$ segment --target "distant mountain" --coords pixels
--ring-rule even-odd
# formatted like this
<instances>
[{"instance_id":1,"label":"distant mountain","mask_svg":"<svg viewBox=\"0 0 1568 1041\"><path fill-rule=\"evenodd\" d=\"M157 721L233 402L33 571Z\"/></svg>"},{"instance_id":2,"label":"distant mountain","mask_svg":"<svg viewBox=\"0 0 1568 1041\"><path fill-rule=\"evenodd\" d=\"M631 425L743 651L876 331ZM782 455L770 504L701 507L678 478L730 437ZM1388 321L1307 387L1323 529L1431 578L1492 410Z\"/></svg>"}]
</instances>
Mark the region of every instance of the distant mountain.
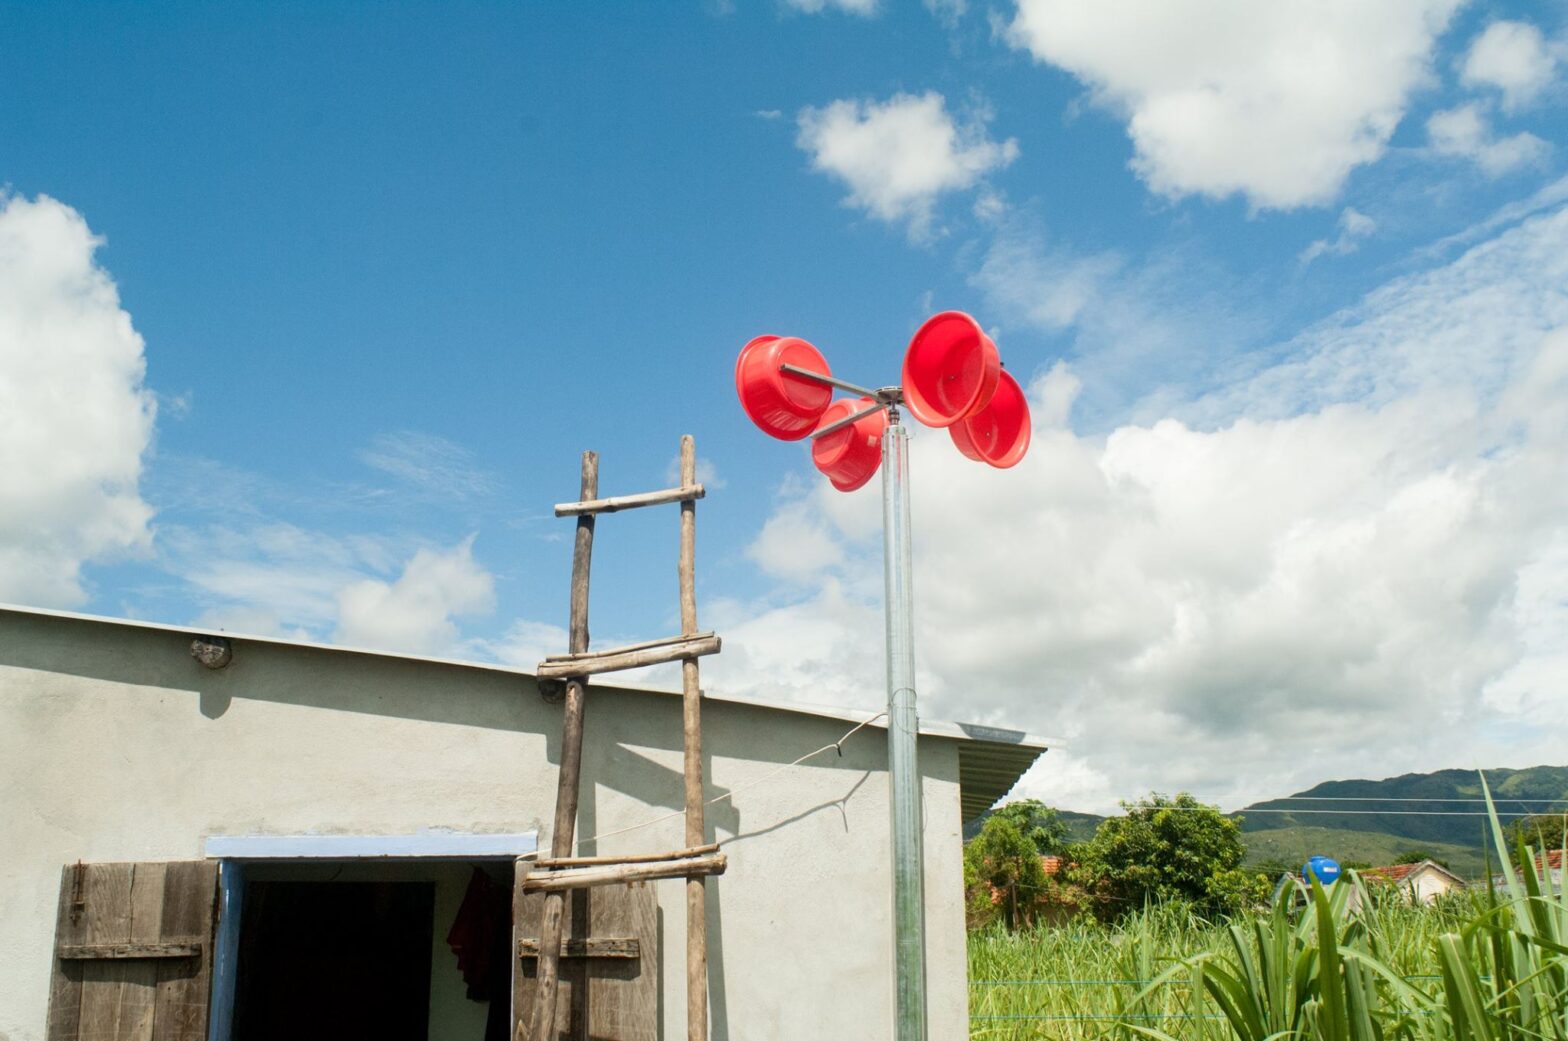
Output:
<instances>
[{"instance_id":1,"label":"distant mountain","mask_svg":"<svg viewBox=\"0 0 1568 1041\"><path fill-rule=\"evenodd\" d=\"M1321 853L1343 861L1384 865L1413 848L1425 849L1464 877L1477 877L1484 872L1485 852L1491 840L1477 771L1454 769L1375 780L1360 779L1324 782L1287 798L1261 801L1231 815L1240 818L1249 865L1272 859L1297 864ZM1503 822L1537 813L1568 811L1568 767L1540 766L1526 769L1488 769L1485 774ZM1073 842L1090 839L1104 816L1060 810ZM965 839L972 838L984 823L988 813L965 825ZM1511 802L1507 800L1557 800L1553 802Z\"/></svg>"},{"instance_id":2,"label":"distant mountain","mask_svg":"<svg viewBox=\"0 0 1568 1041\"><path fill-rule=\"evenodd\" d=\"M1243 831L1249 833L1301 827L1386 834L1409 840L1406 845L1440 843L1477 848L1484 843L1487 824L1481 786L1475 770L1443 770L1432 773L1408 774L1382 780L1327 781L1286 799L1266 800L1242 809ZM1542 766L1519 770L1505 769L1486 770L1486 778L1504 822L1533 813L1568 809L1568 803L1511 803L1506 800L1568 800L1568 767Z\"/></svg>"},{"instance_id":3,"label":"distant mountain","mask_svg":"<svg viewBox=\"0 0 1568 1041\"><path fill-rule=\"evenodd\" d=\"M1424 849L1462 876L1473 878L1484 874L1490 832L1479 778L1474 770L1445 770L1424 774L1408 774L1382 780L1328 781L1288 798L1259 802L1240 811L1249 864L1277 858L1293 865L1319 853L1342 861L1383 865L1412 848ZM1568 802L1510 802L1506 800L1568 800L1568 767L1541 766L1532 768L1486 770L1486 777L1502 821L1538 813L1568 810Z\"/></svg>"}]
</instances>

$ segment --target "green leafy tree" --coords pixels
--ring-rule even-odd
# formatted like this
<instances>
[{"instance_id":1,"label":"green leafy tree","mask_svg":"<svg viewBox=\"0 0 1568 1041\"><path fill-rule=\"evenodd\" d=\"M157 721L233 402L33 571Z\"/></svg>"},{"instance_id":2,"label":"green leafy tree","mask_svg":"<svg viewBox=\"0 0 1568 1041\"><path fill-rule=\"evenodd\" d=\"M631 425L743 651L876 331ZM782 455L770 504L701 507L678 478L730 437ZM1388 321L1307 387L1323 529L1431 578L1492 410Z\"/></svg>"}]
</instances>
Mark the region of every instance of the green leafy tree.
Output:
<instances>
[{"instance_id":1,"label":"green leafy tree","mask_svg":"<svg viewBox=\"0 0 1568 1041\"><path fill-rule=\"evenodd\" d=\"M993 812L992 817L1001 817L1013 823L1022 835L1033 843L1038 853L1043 855L1064 853L1070 830L1056 810L1037 800L1029 799L1007 803Z\"/></svg>"},{"instance_id":2,"label":"green leafy tree","mask_svg":"<svg viewBox=\"0 0 1568 1041\"><path fill-rule=\"evenodd\" d=\"M1080 847L1079 863L1073 868L1073 879L1097 894L1106 915L1114 916L1135 910L1148 903L1182 899L1207 914L1235 913L1254 904L1253 893L1263 883L1255 872L1238 872L1244 854L1239 821L1222 815L1217 808L1200 803L1191 794L1181 793L1173 798L1157 793L1135 803L1123 803L1125 815L1104 819L1092 840ZM1242 875L1251 875L1252 882L1243 882Z\"/></svg>"},{"instance_id":3,"label":"green leafy tree","mask_svg":"<svg viewBox=\"0 0 1568 1041\"><path fill-rule=\"evenodd\" d=\"M1003 920L1009 928L1016 929L1034 922L1034 910L1048 883L1036 847L1008 817L993 814L985 823L979 835L965 847L966 906L971 907L970 922L981 917L979 903L983 899L997 905Z\"/></svg>"},{"instance_id":4,"label":"green leafy tree","mask_svg":"<svg viewBox=\"0 0 1568 1041\"><path fill-rule=\"evenodd\" d=\"M1517 819L1506 826L1505 835L1511 856L1521 838L1524 844L1537 850L1562 848L1564 836L1568 829L1568 814L1556 813L1545 813Z\"/></svg>"}]
</instances>

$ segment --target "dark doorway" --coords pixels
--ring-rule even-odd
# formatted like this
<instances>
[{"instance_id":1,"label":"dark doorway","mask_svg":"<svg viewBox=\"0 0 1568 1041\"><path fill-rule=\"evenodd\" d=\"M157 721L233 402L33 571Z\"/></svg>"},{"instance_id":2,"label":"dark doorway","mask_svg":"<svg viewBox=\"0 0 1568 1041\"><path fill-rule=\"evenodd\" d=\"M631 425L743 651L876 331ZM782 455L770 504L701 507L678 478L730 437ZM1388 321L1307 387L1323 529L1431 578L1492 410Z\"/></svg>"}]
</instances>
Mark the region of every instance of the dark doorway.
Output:
<instances>
[{"instance_id":1,"label":"dark doorway","mask_svg":"<svg viewBox=\"0 0 1568 1041\"><path fill-rule=\"evenodd\" d=\"M329 882L253 881L247 887L242 915L233 1034L234 1041L428 1041L434 886L431 882Z\"/></svg>"}]
</instances>

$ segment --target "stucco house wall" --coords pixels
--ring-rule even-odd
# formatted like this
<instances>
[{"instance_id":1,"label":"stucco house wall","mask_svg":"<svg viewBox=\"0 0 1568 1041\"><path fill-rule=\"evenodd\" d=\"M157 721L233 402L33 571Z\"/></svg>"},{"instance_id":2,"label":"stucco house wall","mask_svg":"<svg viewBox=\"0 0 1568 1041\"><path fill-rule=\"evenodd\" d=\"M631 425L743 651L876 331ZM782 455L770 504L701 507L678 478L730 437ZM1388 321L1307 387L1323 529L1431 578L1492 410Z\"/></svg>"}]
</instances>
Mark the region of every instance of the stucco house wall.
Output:
<instances>
[{"instance_id":1,"label":"stucco house wall","mask_svg":"<svg viewBox=\"0 0 1568 1041\"><path fill-rule=\"evenodd\" d=\"M189 633L0 609L0 1039L43 1041L61 865L83 862L200 859L210 836L257 834L401 834L436 828L489 833L535 832L546 847L555 798L561 709L541 698L533 678L501 670L272 642L237 641L232 665L214 672L191 660ZM725 843L729 871L709 884L712 1037L740 1041L891 1035L891 952L885 731L867 727L842 747L708 809L711 830ZM596 686L589 691L579 836L610 832L682 807L680 697ZM923 736L929 1006L932 1039L967 1037L958 741ZM705 778L713 796L736 788L845 733L845 720L710 699L704 707ZM664 1037L684 1037L684 905L680 881L656 883L662 917ZM584 853L670 849L684 845L680 818L583 848Z\"/></svg>"}]
</instances>

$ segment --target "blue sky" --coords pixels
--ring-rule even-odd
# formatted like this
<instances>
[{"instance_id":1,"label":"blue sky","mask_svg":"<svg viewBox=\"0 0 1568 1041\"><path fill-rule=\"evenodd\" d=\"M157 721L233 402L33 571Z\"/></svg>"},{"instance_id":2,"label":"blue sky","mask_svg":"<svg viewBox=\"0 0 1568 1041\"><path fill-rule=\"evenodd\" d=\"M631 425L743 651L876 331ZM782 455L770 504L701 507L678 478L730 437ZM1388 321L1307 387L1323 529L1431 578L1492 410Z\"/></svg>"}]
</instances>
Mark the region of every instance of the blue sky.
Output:
<instances>
[{"instance_id":1,"label":"blue sky","mask_svg":"<svg viewBox=\"0 0 1568 1041\"><path fill-rule=\"evenodd\" d=\"M731 382L739 345L763 331L808 337L848 379L892 383L909 334L932 311L959 307L980 317L1036 400L1037 448L1017 471L972 473L935 430L916 439L923 684L932 714L1025 727L1067 739L1026 787L1085 809L1156 786L1227 800L1274 794L1330 776L1534 761L1568 737L1562 431L1552 425L1563 301L1566 22L1561 7L1415 0L1379 5L1194 3L1179 14L1055 2L742 1L685 5L1 4L0 403L10 410L0 600L526 664L560 642L571 531L548 507L575 496L577 453L597 448L608 494L664 485L682 432L695 434L712 492L699 511L701 605L728 640L710 682L739 692L873 707L881 701L875 494L826 494L802 447L771 442L744 421ZM596 549L595 631L600 640L661 636L674 623L674 513L610 519ZM1389 737L1414 703L1432 726ZM1205 755L1150 756L1177 738Z\"/></svg>"}]
</instances>

